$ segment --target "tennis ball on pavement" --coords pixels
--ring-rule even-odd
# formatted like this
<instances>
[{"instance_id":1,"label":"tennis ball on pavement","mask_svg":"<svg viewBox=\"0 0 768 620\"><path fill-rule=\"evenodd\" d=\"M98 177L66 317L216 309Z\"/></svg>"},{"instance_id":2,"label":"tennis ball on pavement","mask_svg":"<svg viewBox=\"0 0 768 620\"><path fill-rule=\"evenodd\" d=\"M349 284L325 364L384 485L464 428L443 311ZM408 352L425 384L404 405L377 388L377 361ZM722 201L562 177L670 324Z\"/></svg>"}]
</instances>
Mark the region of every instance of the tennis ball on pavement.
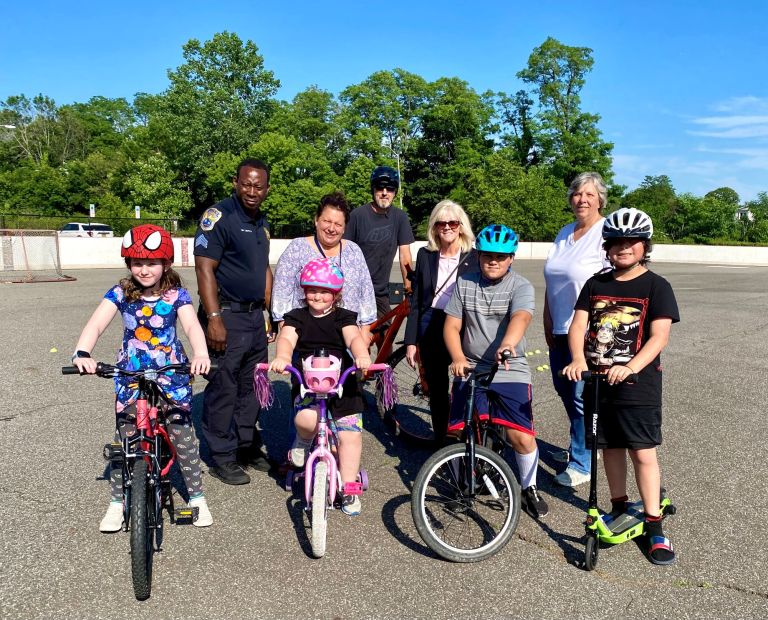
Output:
<instances>
[{"instance_id":1,"label":"tennis ball on pavement","mask_svg":"<svg viewBox=\"0 0 768 620\"><path fill-rule=\"evenodd\" d=\"M537 366L537 371L544 371L544 366Z\"/></svg>"},{"instance_id":2,"label":"tennis ball on pavement","mask_svg":"<svg viewBox=\"0 0 768 620\"><path fill-rule=\"evenodd\" d=\"M535 354L541 354L541 350L540 349L536 349L535 352Z\"/></svg>"},{"instance_id":3,"label":"tennis ball on pavement","mask_svg":"<svg viewBox=\"0 0 768 620\"><path fill-rule=\"evenodd\" d=\"M55 353L58 352L58 349L55 347L51 348L50 351L51 353Z\"/></svg>"},{"instance_id":4,"label":"tennis ball on pavement","mask_svg":"<svg viewBox=\"0 0 768 620\"><path fill-rule=\"evenodd\" d=\"M542 365L542 367L544 370L548 370L549 368L550 367L546 364Z\"/></svg>"}]
</instances>

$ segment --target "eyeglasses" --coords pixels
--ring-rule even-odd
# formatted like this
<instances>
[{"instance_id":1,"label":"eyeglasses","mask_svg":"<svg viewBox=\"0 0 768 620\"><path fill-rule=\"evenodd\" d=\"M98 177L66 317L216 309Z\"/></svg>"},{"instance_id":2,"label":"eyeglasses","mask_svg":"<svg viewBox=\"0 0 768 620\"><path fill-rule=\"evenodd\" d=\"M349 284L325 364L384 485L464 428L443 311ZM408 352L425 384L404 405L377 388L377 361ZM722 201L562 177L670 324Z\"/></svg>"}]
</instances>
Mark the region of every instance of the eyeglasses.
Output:
<instances>
[{"instance_id":1,"label":"eyeglasses","mask_svg":"<svg viewBox=\"0 0 768 620\"><path fill-rule=\"evenodd\" d=\"M457 220L453 220L449 221L436 221L433 227L440 229L447 226L452 230L456 230L460 226L460 222Z\"/></svg>"}]
</instances>

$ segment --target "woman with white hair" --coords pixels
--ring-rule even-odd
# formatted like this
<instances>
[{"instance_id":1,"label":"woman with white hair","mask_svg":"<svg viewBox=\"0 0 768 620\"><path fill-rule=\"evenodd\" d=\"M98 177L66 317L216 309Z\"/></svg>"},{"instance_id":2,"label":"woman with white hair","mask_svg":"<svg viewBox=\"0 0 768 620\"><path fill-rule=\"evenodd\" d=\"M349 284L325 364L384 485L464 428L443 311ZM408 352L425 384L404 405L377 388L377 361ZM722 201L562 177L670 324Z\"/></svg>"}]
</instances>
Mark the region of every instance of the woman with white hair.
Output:
<instances>
[{"instance_id":1,"label":"woman with white hair","mask_svg":"<svg viewBox=\"0 0 768 620\"><path fill-rule=\"evenodd\" d=\"M476 252L472 247L475 238L467 215L460 205L450 200L443 200L434 207L428 221L427 246L419 250L413 284L413 295L405 332L406 356L411 366L416 367L417 343L421 352L420 358L429 388L429 399L435 443L438 447L445 442L449 412L449 387L448 370L451 360L443 340L444 309L452 295L457 276L478 267Z\"/></svg>"},{"instance_id":2,"label":"woman with white hair","mask_svg":"<svg viewBox=\"0 0 768 620\"><path fill-rule=\"evenodd\" d=\"M556 453L554 458L566 464L566 468L553 479L562 486L574 487L589 481L591 466L590 453L585 444L584 409L582 394L584 387L584 381L573 382L559 376L559 372L571 362L567 335L574 313L574 305L585 282L596 273L610 266L603 248L602 230L604 219L602 212L607 202L607 188L601 176L595 172L585 172L575 177L568 190L567 197L576 219L560 230L549 252L544 268L546 289L543 316L545 338L549 347L550 365L554 386L566 409L570 422L570 445L568 450Z\"/></svg>"}]
</instances>

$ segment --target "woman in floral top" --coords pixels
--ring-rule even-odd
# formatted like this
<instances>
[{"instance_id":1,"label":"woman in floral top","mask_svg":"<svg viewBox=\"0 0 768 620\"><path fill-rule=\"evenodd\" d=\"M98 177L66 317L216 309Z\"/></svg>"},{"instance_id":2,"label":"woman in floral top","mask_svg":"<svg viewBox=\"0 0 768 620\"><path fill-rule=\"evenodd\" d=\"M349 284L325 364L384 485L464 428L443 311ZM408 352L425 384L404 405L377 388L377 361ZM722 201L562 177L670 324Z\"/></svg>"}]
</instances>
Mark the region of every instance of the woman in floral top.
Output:
<instances>
[{"instance_id":1,"label":"woman in floral top","mask_svg":"<svg viewBox=\"0 0 768 620\"><path fill-rule=\"evenodd\" d=\"M291 310L305 305L304 293L300 285L300 274L304 266L311 260L317 258L326 258L338 266L344 275L345 283L341 307L357 313L360 327L367 345L370 340L370 326L377 318L375 297L369 271L360 247L353 242L342 239L349 216L349 208L344 196L340 191L322 197L315 218L315 235L297 238L292 241L278 260L272 293L272 318L281 323L285 314Z\"/></svg>"}]
</instances>

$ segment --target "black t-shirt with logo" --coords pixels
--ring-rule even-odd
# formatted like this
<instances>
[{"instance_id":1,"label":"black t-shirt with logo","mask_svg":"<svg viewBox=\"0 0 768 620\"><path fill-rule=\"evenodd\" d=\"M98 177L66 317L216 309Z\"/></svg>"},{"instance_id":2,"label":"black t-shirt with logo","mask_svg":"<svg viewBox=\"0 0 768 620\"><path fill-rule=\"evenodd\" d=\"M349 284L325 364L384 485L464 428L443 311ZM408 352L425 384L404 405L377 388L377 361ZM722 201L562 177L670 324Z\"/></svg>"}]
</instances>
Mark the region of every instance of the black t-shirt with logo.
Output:
<instances>
[{"instance_id":1,"label":"black t-shirt with logo","mask_svg":"<svg viewBox=\"0 0 768 620\"><path fill-rule=\"evenodd\" d=\"M344 238L354 242L361 248L372 279L375 296L389 295L389 281L394 258L399 246L412 244L415 240L407 214L398 208L391 206L383 213L376 213L370 203L353 210L345 230Z\"/></svg>"},{"instance_id":2,"label":"black t-shirt with logo","mask_svg":"<svg viewBox=\"0 0 768 620\"><path fill-rule=\"evenodd\" d=\"M614 364L628 365L649 338L651 321L661 318L671 318L673 323L680 321L677 303L672 289L668 281L650 270L634 279L625 281L614 280L613 271L591 277L585 284L576 302L575 309L589 311L589 325L585 340L585 356L590 369L599 372L605 372ZM637 406L660 407L662 399L662 378L661 359L659 354L653 361L640 371L638 383L622 383L612 386L601 387L602 400L616 404Z\"/></svg>"}]
</instances>

